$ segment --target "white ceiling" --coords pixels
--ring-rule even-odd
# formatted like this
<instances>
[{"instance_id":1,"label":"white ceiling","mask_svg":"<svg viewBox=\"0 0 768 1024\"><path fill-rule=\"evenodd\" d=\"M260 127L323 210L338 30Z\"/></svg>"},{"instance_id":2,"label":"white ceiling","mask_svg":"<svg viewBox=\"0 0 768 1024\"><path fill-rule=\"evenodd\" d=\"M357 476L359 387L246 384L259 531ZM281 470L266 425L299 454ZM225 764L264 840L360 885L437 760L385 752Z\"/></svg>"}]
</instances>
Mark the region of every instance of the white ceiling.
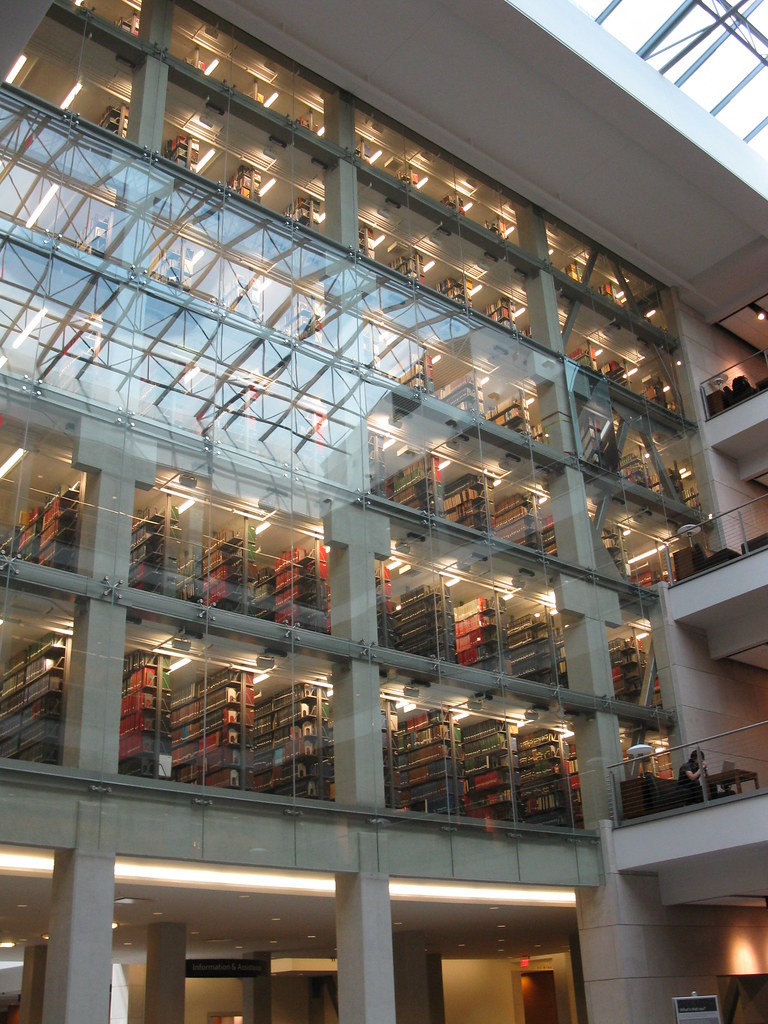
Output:
<instances>
[{"instance_id":1,"label":"white ceiling","mask_svg":"<svg viewBox=\"0 0 768 1024\"><path fill-rule=\"evenodd\" d=\"M207 0L206 5L267 43L284 52L530 198L668 283L681 285L684 300L714 322L764 293L768 246L768 165L697 105L564 0L553 0L544 7L522 1L488 0L470 5L463 0L363 0L330 0L316 6L300 0ZM516 8L536 9L575 41L571 49ZM596 68L595 57L618 78L617 68L631 67L622 88ZM682 121L691 122L694 141L677 130ZM627 89L648 91L640 103ZM663 114L654 113L647 103L654 102Z\"/></svg>"}]
</instances>

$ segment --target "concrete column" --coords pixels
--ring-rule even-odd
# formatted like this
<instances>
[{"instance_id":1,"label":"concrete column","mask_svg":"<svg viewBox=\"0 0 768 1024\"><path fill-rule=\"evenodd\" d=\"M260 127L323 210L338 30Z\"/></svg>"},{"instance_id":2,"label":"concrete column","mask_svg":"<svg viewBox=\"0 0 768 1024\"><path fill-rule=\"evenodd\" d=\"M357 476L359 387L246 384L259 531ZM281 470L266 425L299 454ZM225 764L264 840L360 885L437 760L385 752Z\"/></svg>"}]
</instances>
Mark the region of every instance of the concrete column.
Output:
<instances>
[{"instance_id":1,"label":"concrete column","mask_svg":"<svg viewBox=\"0 0 768 1024\"><path fill-rule=\"evenodd\" d=\"M184 1024L185 1012L186 925L182 923L158 923L149 925L147 932L147 959L145 1001L145 1024Z\"/></svg>"},{"instance_id":2,"label":"concrete column","mask_svg":"<svg viewBox=\"0 0 768 1024\"><path fill-rule=\"evenodd\" d=\"M588 1024L588 1015L584 984L582 959L578 933L569 935L569 948L576 1014L576 1024Z\"/></svg>"},{"instance_id":3,"label":"concrete column","mask_svg":"<svg viewBox=\"0 0 768 1024\"><path fill-rule=\"evenodd\" d=\"M161 151L163 139L163 125L168 77L168 67L166 63L154 56L148 56L143 65L136 69L133 79L127 134L128 139L153 151ZM139 35L143 39L153 44L159 53L170 48L173 13L173 0L145 0L142 4Z\"/></svg>"},{"instance_id":4,"label":"concrete column","mask_svg":"<svg viewBox=\"0 0 768 1024\"><path fill-rule=\"evenodd\" d=\"M379 668L374 663L351 662L334 668L333 680L334 686L333 708L334 724L335 786L336 801L343 804L380 808L384 806L384 780L380 719ZM337 636L375 644L377 639L376 602L374 581L375 557L387 558L390 551L389 523L386 518L366 510L360 504L332 509L324 519L324 540L330 542L329 565L332 633Z\"/></svg>"},{"instance_id":5,"label":"concrete column","mask_svg":"<svg viewBox=\"0 0 768 1024\"><path fill-rule=\"evenodd\" d=\"M250 955L255 959L262 959L265 964L265 973L259 977L243 979L242 983L243 991L243 1024L271 1024L272 1018L272 999L271 958L270 954L257 951Z\"/></svg>"},{"instance_id":6,"label":"concrete column","mask_svg":"<svg viewBox=\"0 0 768 1024\"><path fill-rule=\"evenodd\" d=\"M43 1014L43 1002L47 956L47 946L41 945L27 945L24 951L24 956L21 989L19 1024L42 1024Z\"/></svg>"},{"instance_id":7,"label":"concrete column","mask_svg":"<svg viewBox=\"0 0 768 1024\"><path fill-rule=\"evenodd\" d=\"M545 344L555 352L563 353L562 336L559 326L557 294L553 277L549 273L541 272L527 277L525 284L532 335L536 340ZM540 212L534 206L527 206L518 211L517 234L521 247L543 260L548 260L548 247L545 222Z\"/></svg>"},{"instance_id":8,"label":"concrete column","mask_svg":"<svg viewBox=\"0 0 768 1024\"><path fill-rule=\"evenodd\" d=\"M59 850L55 852L44 1001L42 1024L80 1024L86 1022L102 1023L108 1021L112 950L112 928L114 892L114 855L95 851Z\"/></svg>"},{"instance_id":9,"label":"concrete column","mask_svg":"<svg viewBox=\"0 0 768 1024\"><path fill-rule=\"evenodd\" d=\"M400 932L393 935L393 951L397 1024L444 1024L445 1020L442 980L441 960L439 956L427 955L425 951L425 935L421 932Z\"/></svg>"},{"instance_id":10,"label":"concrete column","mask_svg":"<svg viewBox=\"0 0 768 1024\"><path fill-rule=\"evenodd\" d=\"M361 872L336 875L336 921L338 960L339 1024L396 1024L390 905L387 875Z\"/></svg>"},{"instance_id":11,"label":"concrete column","mask_svg":"<svg viewBox=\"0 0 768 1024\"><path fill-rule=\"evenodd\" d=\"M324 179L326 219L324 225L326 235L336 241L355 250L358 246L358 212L356 167L350 160L342 159L325 173ZM325 138L348 152L352 156L356 149L355 138L354 109L351 98L336 92L327 97L324 114Z\"/></svg>"},{"instance_id":12,"label":"concrete column","mask_svg":"<svg viewBox=\"0 0 768 1024\"><path fill-rule=\"evenodd\" d=\"M82 419L75 441L72 466L86 472L86 482L80 510L78 572L99 579L108 579L105 589L121 580L127 586L135 488L148 488L154 483L156 446L118 428ZM118 765L120 703L125 641L125 609L107 595L102 599L78 599L75 606L72 649L66 687L62 759L65 766L102 772L116 772Z\"/></svg>"},{"instance_id":13,"label":"concrete column","mask_svg":"<svg viewBox=\"0 0 768 1024\"><path fill-rule=\"evenodd\" d=\"M718 978L731 975L750 976L749 984L757 987L768 972L768 948L763 909L752 912L744 908L661 904L658 878L653 874L620 874L617 868L610 822L600 822L605 880L601 887L577 890L577 915L589 1024L642 1024L673 1019L672 997L691 993L710 994L718 992ZM764 1020L765 1015L743 1019L751 1021Z\"/></svg>"}]
</instances>

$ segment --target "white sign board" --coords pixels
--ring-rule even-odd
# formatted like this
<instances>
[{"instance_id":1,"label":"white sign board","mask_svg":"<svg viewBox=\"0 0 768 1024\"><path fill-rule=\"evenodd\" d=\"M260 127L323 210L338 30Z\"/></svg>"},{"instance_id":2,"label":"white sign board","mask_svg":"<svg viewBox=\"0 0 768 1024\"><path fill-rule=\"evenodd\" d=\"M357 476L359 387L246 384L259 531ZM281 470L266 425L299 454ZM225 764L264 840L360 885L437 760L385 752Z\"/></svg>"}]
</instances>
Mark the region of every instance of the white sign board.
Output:
<instances>
[{"instance_id":1,"label":"white sign board","mask_svg":"<svg viewBox=\"0 0 768 1024\"><path fill-rule=\"evenodd\" d=\"M673 1001L676 1015L675 1020L677 1024L722 1024L717 996L713 995L699 996L674 997Z\"/></svg>"}]
</instances>

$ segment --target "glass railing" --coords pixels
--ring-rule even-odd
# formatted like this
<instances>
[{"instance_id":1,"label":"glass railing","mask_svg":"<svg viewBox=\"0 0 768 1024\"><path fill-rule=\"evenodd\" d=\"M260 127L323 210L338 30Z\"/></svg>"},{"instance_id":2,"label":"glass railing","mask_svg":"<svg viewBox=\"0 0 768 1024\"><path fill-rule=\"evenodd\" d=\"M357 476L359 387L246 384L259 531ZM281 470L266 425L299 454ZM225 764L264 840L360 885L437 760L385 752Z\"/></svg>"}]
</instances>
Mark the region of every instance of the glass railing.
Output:
<instances>
[{"instance_id":1,"label":"glass railing","mask_svg":"<svg viewBox=\"0 0 768 1024\"><path fill-rule=\"evenodd\" d=\"M749 726L713 735L677 747L658 746L640 741L629 748L622 763L608 766L607 775L616 826L653 815L695 807L702 807L766 791L768 776L768 722L762 721Z\"/></svg>"},{"instance_id":2,"label":"glass railing","mask_svg":"<svg viewBox=\"0 0 768 1024\"><path fill-rule=\"evenodd\" d=\"M711 518L698 525L687 525L680 528L677 535L683 537L683 543L672 555L672 578L676 583L738 558L752 554L768 546L768 495L759 497L726 513Z\"/></svg>"},{"instance_id":3,"label":"glass railing","mask_svg":"<svg viewBox=\"0 0 768 1024\"><path fill-rule=\"evenodd\" d=\"M768 389L768 352L761 351L717 373L700 384L700 390L706 418L710 419L730 408L744 402Z\"/></svg>"}]
</instances>

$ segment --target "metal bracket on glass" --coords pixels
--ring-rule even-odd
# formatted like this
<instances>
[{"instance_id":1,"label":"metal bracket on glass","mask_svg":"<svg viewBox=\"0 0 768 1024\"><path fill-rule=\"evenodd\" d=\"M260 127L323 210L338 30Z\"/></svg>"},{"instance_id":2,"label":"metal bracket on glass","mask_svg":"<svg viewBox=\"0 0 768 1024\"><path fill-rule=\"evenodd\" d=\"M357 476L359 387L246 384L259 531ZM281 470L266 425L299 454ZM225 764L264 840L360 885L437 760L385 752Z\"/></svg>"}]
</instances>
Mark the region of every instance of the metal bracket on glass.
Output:
<instances>
[{"instance_id":1,"label":"metal bracket on glass","mask_svg":"<svg viewBox=\"0 0 768 1024\"><path fill-rule=\"evenodd\" d=\"M209 798L193 797L192 800L192 804L195 806L213 806L213 800Z\"/></svg>"},{"instance_id":2,"label":"metal bracket on glass","mask_svg":"<svg viewBox=\"0 0 768 1024\"><path fill-rule=\"evenodd\" d=\"M112 790L110 786L103 784L93 783L88 786L89 791L94 793L111 794Z\"/></svg>"},{"instance_id":3,"label":"metal bracket on glass","mask_svg":"<svg viewBox=\"0 0 768 1024\"><path fill-rule=\"evenodd\" d=\"M132 415L125 410L119 407L118 412L119 414L116 419L116 424L127 428L135 428L135 421Z\"/></svg>"},{"instance_id":4,"label":"metal bracket on glass","mask_svg":"<svg viewBox=\"0 0 768 1024\"><path fill-rule=\"evenodd\" d=\"M17 565L15 565L16 561L18 560L16 556L10 556L4 551L0 551L0 571L9 571L14 575L19 576L19 569Z\"/></svg>"},{"instance_id":5,"label":"metal bracket on glass","mask_svg":"<svg viewBox=\"0 0 768 1024\"><path fill-rule=\"evenodd\" d=\"M299 817L303 816L303 811L297 808L289 807L285 807L283 810L283 815L291 817Z\"/></svg>"},{"instance_id":6,"label":"metal bracket on glass","mask_svg":"<svg viewBox=\"0 0 768 1024\"><path fill-rule=\"evenodd\" d=\"M102 592L102 597L106 599L112 599L115 601L120 601L122 597L120 589L125 581L121 579L113 583L111 583L108 576L104 576L102 582L104 584L104 588Z\"/></svg>"},{"instance_id":7,"label":"metal bracket on glass","mask_svg":"<svg viewBox=\"0 0 768 1024\"><path fill-rule=\"evenodd\" d=\"M21 388L22 392L28 392L32 394L36 397L42 397L42 380L33 380L25 373L24 378L25 383L22 383Z\"/></svg>"},{"instance_id":8,"label":"metal bracket on glass","mask_svg":"<svg viewBox=\"0 0 768 1024\"><path fill-rule=\"evenodd\" d=\"M197 601L199 606L198 617L200 619L204 619L208 622L215 622L215 617L211 611L217 606L215 602L210 605L203 604L202 598Z\"/></svg>"}]
</instances>

